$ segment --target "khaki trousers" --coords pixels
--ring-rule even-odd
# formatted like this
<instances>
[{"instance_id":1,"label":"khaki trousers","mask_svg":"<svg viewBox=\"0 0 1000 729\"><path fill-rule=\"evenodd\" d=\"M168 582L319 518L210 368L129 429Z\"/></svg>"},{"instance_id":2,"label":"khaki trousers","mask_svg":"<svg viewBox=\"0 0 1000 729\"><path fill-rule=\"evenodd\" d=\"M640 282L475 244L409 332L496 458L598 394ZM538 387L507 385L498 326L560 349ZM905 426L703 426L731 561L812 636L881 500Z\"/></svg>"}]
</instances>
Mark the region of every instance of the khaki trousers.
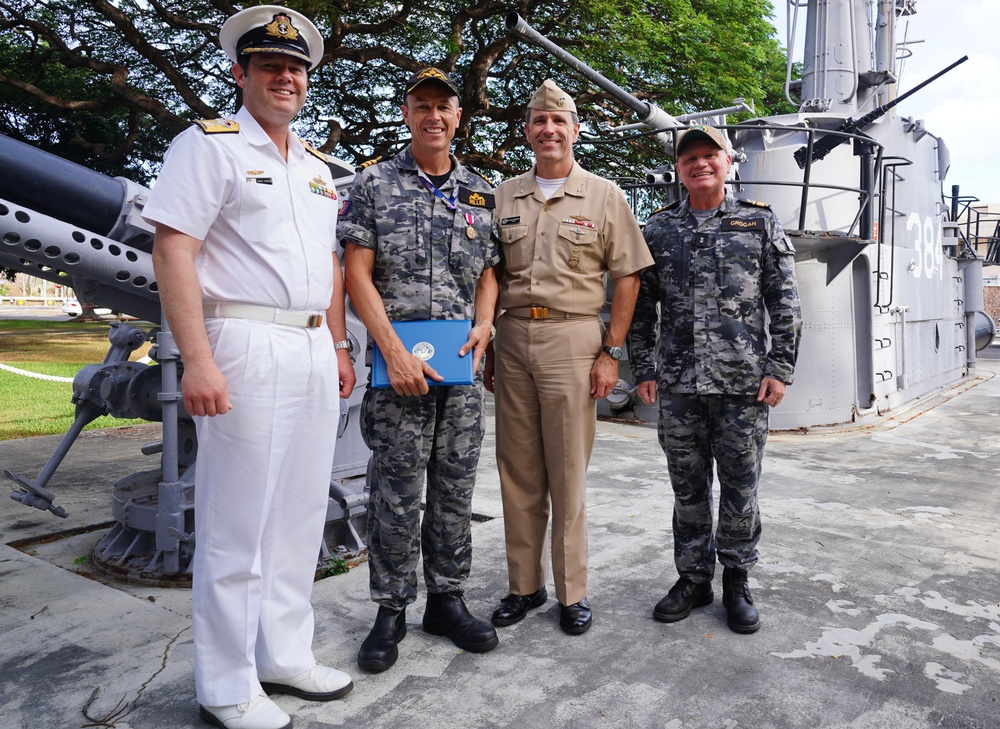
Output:
<instances>
[{"instance_id":1,"label":"khaki trousers","mask_svg":"<svg viewBox=\"0 0 1000 729\"><path fill-rule=\"evenodd\" d=\"M505 315L499 318L495 349L496 450L501 483L510 592L528 595L547 584L546 538L550 509L552 517L552 567L557 599L566 606L586 597L587 575L586 475L596 431L596 402L591 396L591 370L601 348L602 330L598 317L560 320L530 320Z\"/></svg>"}]
</instances>

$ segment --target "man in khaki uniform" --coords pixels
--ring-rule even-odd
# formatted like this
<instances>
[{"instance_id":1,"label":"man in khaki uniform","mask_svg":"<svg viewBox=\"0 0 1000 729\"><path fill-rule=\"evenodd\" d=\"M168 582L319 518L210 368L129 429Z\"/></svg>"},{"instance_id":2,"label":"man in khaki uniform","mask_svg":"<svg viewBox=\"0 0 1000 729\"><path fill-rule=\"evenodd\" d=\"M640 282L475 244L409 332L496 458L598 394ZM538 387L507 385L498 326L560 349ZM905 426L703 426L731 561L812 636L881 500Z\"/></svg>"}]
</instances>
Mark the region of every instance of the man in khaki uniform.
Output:
<instances>
[{"instance_id":1,"label":"man in khaki uniform","mask_svg":"<svg viewBox=\"0 0 1000 729\"><path fill-rule=\"evenodd\" d=\"M503 257L500 308L507 310L498 320L494 356L487 361L486 386L495 393L497 454L503 503L510 594L503 598L491 618L495 626L512 625L547 600L545 544L551 503L552 523L552 562L556 594L561 605L560 626L569 634L585 633L593 621L587 595L586 475L596 430L596 399L608 396L618 379L618 364L639 289L639 271L654 263L639 227L620 188L582 169L574 160L572 147L581 129L573 100L552 81L547 79L529 102L525 133L536 160L532 170L497 187L493 230ZM605 272L616 281L609 328L606 333L598 315L605 302Z\"/></svg>"}]
</instances>

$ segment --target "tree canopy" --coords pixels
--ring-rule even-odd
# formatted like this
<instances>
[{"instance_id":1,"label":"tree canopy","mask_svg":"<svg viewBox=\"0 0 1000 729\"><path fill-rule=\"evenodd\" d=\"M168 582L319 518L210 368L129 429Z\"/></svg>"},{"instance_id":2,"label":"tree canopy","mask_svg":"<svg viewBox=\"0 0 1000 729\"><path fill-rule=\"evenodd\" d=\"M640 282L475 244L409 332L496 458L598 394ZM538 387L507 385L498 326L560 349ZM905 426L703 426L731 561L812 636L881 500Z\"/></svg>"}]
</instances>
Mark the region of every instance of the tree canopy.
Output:
<instances>
[{"instance_id":1,"label":"tree canopy","mask_svg":"<svg viewBox=\"0 0 1000 729\"><path fill-rule=\"evenodd\" d=\"M730 105L735 97L753 99L758 115L783 111L784 56L772 35L769 0L468 0L463 4L431 0L288 0L285 4L312 18L325 38L323 64L310 75L310 98L295 124L296 131L324 151L353 164L399 150L409 138L399 111L402 84L411 72L432 64L453 73L461 84L463 115L454 145L458 158L496 180L527 168L531 159L523 139L524 106L541 81L550 77L574 96L589 134L608 137L608 128L636 121L634 114L557 59L505 32L504 16L514 10L543 34L638 97L674 115ZM229 62L217 44L218 29L228 16L249 4L218 0L0 0L0 132L110 175L122 175L145 184L154 176L169 140L193 120L233 114L238 97ZM618 145L582 145L577 154L592 170L611 176L637 175L666 161L664 152L651 140L640 138Z\"/></svg>"}]
</instances>

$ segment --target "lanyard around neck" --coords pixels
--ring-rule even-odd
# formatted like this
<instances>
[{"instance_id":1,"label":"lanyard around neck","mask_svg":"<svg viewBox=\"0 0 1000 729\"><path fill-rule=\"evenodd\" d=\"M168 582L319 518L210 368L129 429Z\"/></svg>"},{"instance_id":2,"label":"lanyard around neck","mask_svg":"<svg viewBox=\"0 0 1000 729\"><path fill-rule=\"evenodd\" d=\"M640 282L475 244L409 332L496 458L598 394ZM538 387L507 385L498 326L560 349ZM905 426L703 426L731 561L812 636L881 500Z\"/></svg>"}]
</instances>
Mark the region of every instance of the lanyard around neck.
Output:
<instances>
[{"instance_id":1,"label":"lanyard around neck","mask_svg":"<svg viewBox=\"0 0 1000 729\"><path fill-rule=\"evenodd\" d=\"M425 187L430 191L438 198L443 201L447 208L452 211L456 210L456 203L459 194L460 186L457 182L453 193L450 197L446 195L440 190L422 173L418 171L418 177Z\"/></svg>"}]
</instances>

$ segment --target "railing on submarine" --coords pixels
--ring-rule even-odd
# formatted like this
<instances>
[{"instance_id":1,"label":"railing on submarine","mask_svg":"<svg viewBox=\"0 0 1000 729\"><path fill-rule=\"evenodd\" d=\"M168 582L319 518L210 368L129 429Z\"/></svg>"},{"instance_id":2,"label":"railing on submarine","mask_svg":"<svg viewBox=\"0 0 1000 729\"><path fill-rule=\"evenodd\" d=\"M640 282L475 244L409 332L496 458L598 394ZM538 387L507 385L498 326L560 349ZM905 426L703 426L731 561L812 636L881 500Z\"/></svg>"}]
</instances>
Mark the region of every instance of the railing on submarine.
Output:
<instances>
[{"instance_id":1,"label":"railing on submarine","mask_svg":"<svg viewBox=\"0 0 1000 729\"><path fill-rule=\"evenodd\" d=\"M75 288L80 299L157 324L162 318L151 252L154 231L139 214L149 189L123 178L113 179L0 134L0 266ZM166 327L145 330L115 321L108 334L112 345L103 363L82 367L73 382L74 422L35 480L5 470L6 477L18 484L10 498L65 518L47 485L85 425L103 415L163 422L162 442L143 448L144 454L161 453L161 477L152 490L155 515L136 499L118 493L121 480L115 488L113 509L120 525L94 551L114 554L119 564L144 558L136 550L148 548L148 561L138 571L171 576L183 571L194 540L192 512L193 464L197 448L193 424L184 411L179 389L179 354ZM328 515L328 533L334 521L338 542L354 553L363 549L365 493L345 486L345 480L363 475L365 459L353 442L350 447L337 449ZM151 367L128 360L130 354L149 339L155 345L150 354L159 365ZM350 409L344 406L338 438L349 428L357 430L356 418L347 423ZM353 359L362 347L357 334L350 332ZM353 327L363 337L359 319Z\"/></svg>"},{"instance_id":2,"label":"railing on submarine","mask_svg":"<svg viewBox=\"0 0 1000 729\"><path fill-rule=\"evenodd\" d=\"M815 193L825 191L839 192L858 195L858 210L842 235L846 237L854 236L868 241L873 235L872 204L878 198L875 192L883 167L883 148L881 144L861 134L844 133L799 126L760 123L756 121L730 125L714 125L719 129L725 131L734 147L740 146L740 134L768 132L776 135L806 135L806 149L821 135L834 134L841 135L854 142L860 166L859 177L864 183L857 186L812 181L812 162L807 162L800 179L756 179L739 175L725 182L737 193L745 186L800 188L796 231L805 232L808 207ZM658 171L647 173L645 181L625 182L621 186L624 191L631 192L649 188L670 189L670 202L681 198L683 189L679 178L671 171ZM581 139L577 145L619 144L644 135L630 135L613 139ZM656 130L669 136L673 146L677 137L686 127Z\"/></svg>"},{"instance_id":3,"label":"railing on submarine","mask_svg":"<svg viewBox=\"0 0 1000 729\"><path fill-rule=\"evenodd\" d=\"M981 201L976 196L960 196L957 185L952 187L952 195L947 197L951 201L952 219L959 222L959 229L965 242L978 253L981 246L985 246L986 250L983 256L985 265L1000 265L1000 211L994 211L977 209L974 204Z\"/></svg>"}]
</instances>

